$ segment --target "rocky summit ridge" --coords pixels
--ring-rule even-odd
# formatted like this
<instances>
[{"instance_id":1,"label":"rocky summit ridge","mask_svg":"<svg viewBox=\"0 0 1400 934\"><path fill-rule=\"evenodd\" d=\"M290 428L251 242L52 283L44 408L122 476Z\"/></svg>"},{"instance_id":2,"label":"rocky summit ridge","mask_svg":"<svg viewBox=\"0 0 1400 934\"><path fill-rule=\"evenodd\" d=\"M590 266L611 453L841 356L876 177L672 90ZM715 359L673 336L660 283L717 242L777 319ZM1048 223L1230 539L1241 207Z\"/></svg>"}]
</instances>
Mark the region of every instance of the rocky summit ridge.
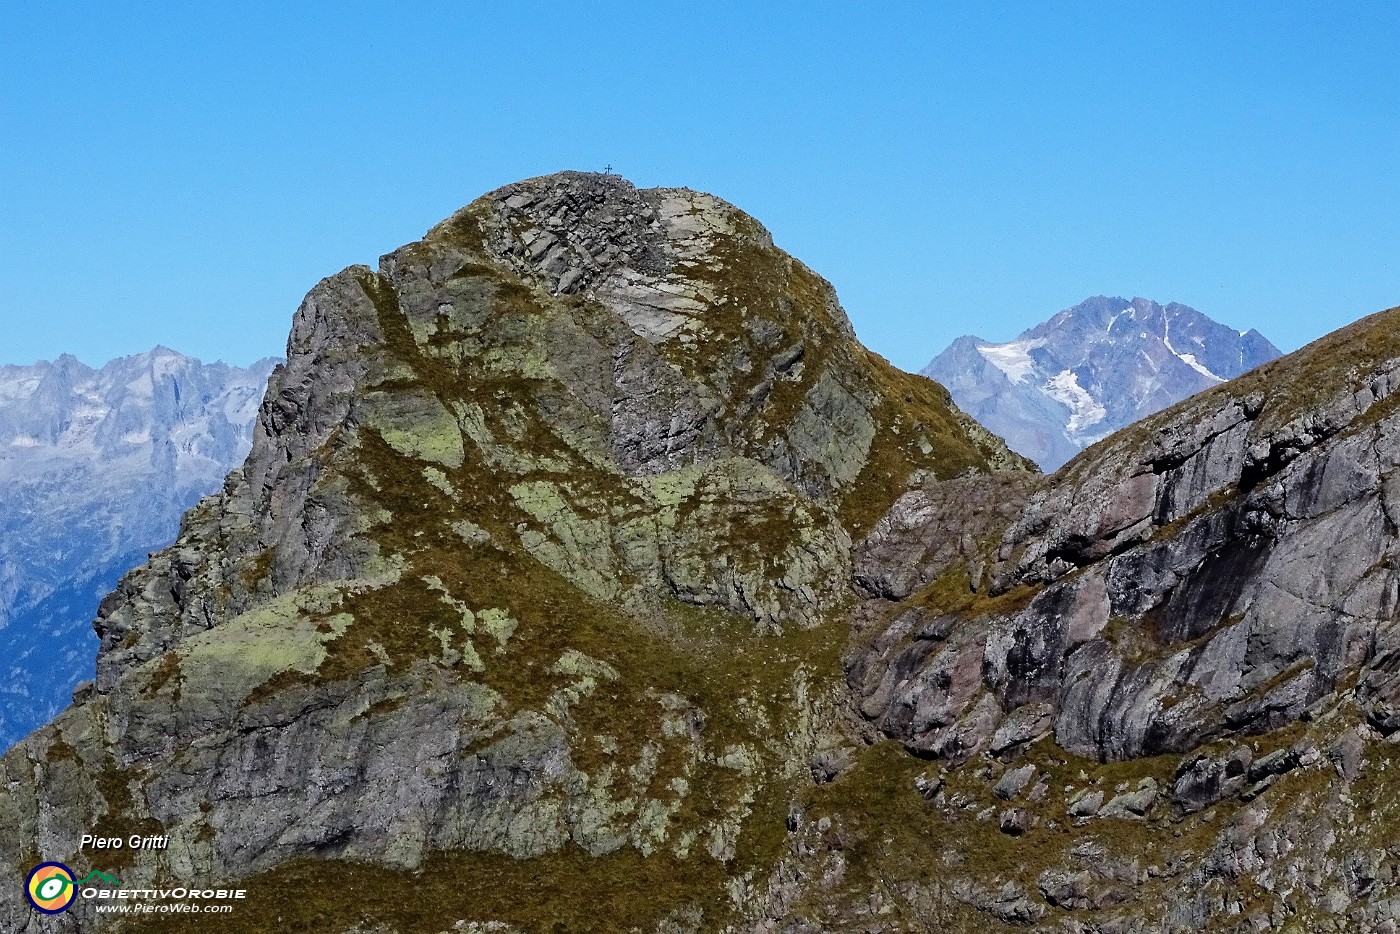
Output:
<instances>
[{"instance_id":1,"label":"rocky summit ridge","mask_svg":"<svg viewBox=\"0 0 1400 934\"><path fill-rule=\"evenodd\" d=\"M951 477L989 469L1025 472L1027 464L951 405L940 386L897 370L858 344L829 284L776 248L758 222L717 198L684 189L639 190L615 176L567 173L512 185L484 197L371 268L355 265L317 285L295 314L285 364L272 375L245 465L186 516L177 542L121 581L95 623L102 642L94 689L0 762L0 846L8 865L78 856L80 834L167 833L167 851L122 853L108 866L130 884L180 877L243 879L266 894L241 923L258 931L300 901L311 929L346 929L373 905L315 893L332 878L360 880L365 892L423 877L479 879L480 886L442 906L531 925L598 917L579 883L602 875L644 888L619 893L611 924L649 926L742 916L779 856L790 789L842 758L839 664L853 545L916 476ZM7 894L0 911L16 929L38 929L35 915Z\"/></svg>"},{"instance_id":2,"label":"rocky summit ridge","mask_svg":"<svg viewBox=\"0 0 1400 934\"><path fill-rule=\"evenodd\" d=\"M296 312L285 365L272 376L247 462L185 518L178 541L127 576L100 609L97 683L54 721L0 758L0 852L18 873L46 858L91 863L80 834L166 834L168 849L115 852L96 862L128 883L238 884L250 894L218 931L429 932L974 932L1395 931L1400 898L1390 736L1398 736L1393 499L1400 310L1376 316L1103 440L1047 479L954 407L941 386L896 370L858 344L829 284L778 249L758 222L717 198L684 189L639 190L615 176L563 172L491 192L371 268L356 265L319 283ZM16 930L213 930L196 916L111 922L85 907L43 919L0 888L0 922Z\"/></svg>"},{"instance_id":3,"label":"rocky summit ridge","mask_svg":"<svg viewBox=\"0 0 1400 934\"><path fill-rule=\"evenodd\" d=\"M1238 376L1279 356L1281 352L1256 330L1236 331L1183 304L1094 296L1005 342L995 344L970 335L958 338L920 372L946 386L957 405L1005 439L1011 448L1036 461L1047 472L1057 469L1089 444L1194 394Z\"/></svg>"}]
</instances>

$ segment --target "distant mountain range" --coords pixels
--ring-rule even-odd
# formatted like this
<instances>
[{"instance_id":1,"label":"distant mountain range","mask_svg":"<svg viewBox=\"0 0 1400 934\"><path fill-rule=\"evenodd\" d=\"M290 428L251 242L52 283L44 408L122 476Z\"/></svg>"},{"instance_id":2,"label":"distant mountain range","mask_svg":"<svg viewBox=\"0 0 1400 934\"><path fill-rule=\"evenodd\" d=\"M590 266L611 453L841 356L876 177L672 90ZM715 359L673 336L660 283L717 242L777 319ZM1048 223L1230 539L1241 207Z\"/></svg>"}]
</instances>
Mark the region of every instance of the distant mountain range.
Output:
<instances>
[{"instance_id":1,"label":"distant mountain range","mask_svg":"<svg viewBox=\"0 0 1400 934\"><path fill-rule=\"evenodd\" d=\"M148 353L117 359L96 370L67 355L30 366L0 366L0 660L0 749L7 748L66 706L77 682L92 677L98 643L91 624L102 596L111 591L122 574L174 539L183 513L203 496L218 489L225 475L242 461L250 446L254 419L275 360L263 360L246 369L196 360L160 346Z\"/></svg>"},{"instance_id":2,"label":"distant mountain range","mask_svg":"<svg viewBox=\"0 0 1400 934\"><path fill-rule=\"evenodd\" d=\"M975 336L959 337L920 372L946 386L960 408L1006 440L1010 448L1036 461L1044 470L1053 471L1090 444L1131 423L1280 356L1281 352L1257 330L1236 331L1183 304L1094 296L1003 343L991 343Z\"/></svg>"}]
</instances>

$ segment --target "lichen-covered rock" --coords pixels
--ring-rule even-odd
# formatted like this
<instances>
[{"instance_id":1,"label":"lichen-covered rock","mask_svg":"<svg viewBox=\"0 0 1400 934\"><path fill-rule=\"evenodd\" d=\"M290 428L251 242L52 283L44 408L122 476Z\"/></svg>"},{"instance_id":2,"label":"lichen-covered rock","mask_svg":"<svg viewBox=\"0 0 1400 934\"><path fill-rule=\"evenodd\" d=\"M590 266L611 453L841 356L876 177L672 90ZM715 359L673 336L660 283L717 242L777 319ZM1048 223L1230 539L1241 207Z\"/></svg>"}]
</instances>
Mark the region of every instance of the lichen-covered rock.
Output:
<instances>
[{"instance_id":1,"label":"lichen-covered rock","mask_svg":"<svg viewBox=\"0 0 1400 934\"><path fill-rule=\"evenodd\" d=\"M185 519L178 542L129 575L104 603L96 626L103 643L96 681L58 720L0 759L0 850L10 866L47 858L86 864L82 833L165 833L167 850L123 851L118 868L125 883L243 881L270 894L223 929L399 930L401 902L372 894L383 879L492 879L491 885L441 898L441 928L530 930L597 923L592 860L639 887L604 929L691 932L759 918L760 907L718 894L757 886L782 853L773 818L816 781L835 784L860 746L837 663L852 603L852 545L915 480L1028 467L952 406L941 386L900 372L859 345L829 284L777 248L759 223L718 198L682 189L639 190L615 176L566 173L514 184L483 197L372 268L357 265L319 283L295 313L286 364L273 373L247 462ZM0 928L30 931L38 923L13 889L0 896ZM51 922L60 930L103 925L87 908ZM546 865L560 882L531 896ZM308 859L324 869L281 874Z\"/></svg>"},{"instance_id":2,"label":"lichen-covered rock","mask_svg":"<svg viewBox=\"0 0 1400 934\"><path fill-rule=\"evenodd\" d=\"M166 834L167 850L125 851L100 864L130 884L238 882L259 896L219 921L221 931L428 932L991 932L1393 931L1400 916L1397 595L1400 429L1391 383L1400 364L1399 311L1379 316L1105 441L1044 479L952 408L938 386L897 372L859 346L828 284L776 248L757 222L716 198L684 190L639 191L616 177L563 173L494 191L370 269L356 266L319 284L297 313L286 366L272 380L248 463L187 517L179 541L127 577L102 608L99 677L64 714L0 759L0 851L18 872L45 858L89 864L81 834ZM104 929L90 905L46 921L0 889L0 926L19 931ZM161 921L130 918L123 931L160 930Z\"/></svg>"},{"instance_id":3,"label":"lichen-covered rock","mask_svg":"<svg viewBox=\"0 0 1400 934\"><path fill-rule=\"evenodd\" d=\"M998 781L993 789L996 796L1004 800L1010 800L1018 796L1024 790L1034 777L1036 769L1034 763L1028 763L1017 768L1008 770Z\"/></svg>"},{"instance_id":4,"label":"lichen-covered rock","mask_svg":"<svg viewBox=\"0 0 1400 934\"><path fill-rule=\"evenodd\" d=\"M1249 747L1243 746L1218 759L1202 754L1184 760L1177 770L1171 793L1173 802L1184 813L1193 813L1241 791L1247 782L1247 773L1252 757Z\"/></svg>"},{"instance_id":5,"label":"lichen-covered rock","mask_svg":"<svg viewBox=\"0 0 1400 934\"><path fill-rule=\"evenodd\" d=\"M1374 769L1400 724L1395 656L1400 546L1393 488L1400 473L1400 415L1393 393L1400 370L1399 310L1384 312L1108 438L1041 483L978 482L971 493L946 483L903 499L857 549L857 576L869 598L857 616L865 635L847 660L847 676L869 723L922 755L961 765L939 793L950 813L988 814L1023 770L1035 766L1050 790L1066 775L1058 816L1026 797L1026 813L1064 822L1086 842L1048 860L1037 889L1046 902L1071 911L1073 931L1384 930L1394 926L1396 898L1388 839L1396 828L1388 781ZM949 791L955 775L991 759L1012 764L1001 783L979 796ZM1005 489L994 520L975 490ZM1136 826L1135 837L1108 837L1113 826Z\"/></svg>"},{"instance_id":6,"label":"lichen-covered rock","mask_svg":"<svg viewBox=\"0 0 1400 934\"><path fill-rule=\"evenodd\" d=\"M976 545L962 545L964 566L979 569L954 587L946 581L950 559L901 563L908 581L871 588L881 597L911 602L853 671L860 678L866 711L886 730L931 751L949 731L984 733L977 692L989 691L1005 713L1029 704L1053 704L1056 741L1077 754L1116 759L1191 749L1221 737L1264 731L1291 723L1353 673L1363 681L1356 694L1376 725L1387 724L1391 680L1386 672L1400 581L1391 567L1400 551L1389 508L1391 477L1400 467L1400 420L1390 395L1400 364L1393 313L1385 313L1146 421L1091 448L1031 494L1002 532L988 527ZM948 650L930 653L922 628L902 621L941 614L966 617L942 638L980 655L981 685L946 678ZM860 551L866 564L880 569L897 508ZM917 697L925 708L939 704L953 719L904 721L895 715ZM933 534L935 515L926 508L908 515L904 542ZM886 694L880 672L899 671L902 688ZM878 580L880 571L861 569L861 580ZM927 588L917 602L906 599L920 586ZM1300 399L1300 382L1310 382L1307 399Z\"/></svg>"}]
</instances>

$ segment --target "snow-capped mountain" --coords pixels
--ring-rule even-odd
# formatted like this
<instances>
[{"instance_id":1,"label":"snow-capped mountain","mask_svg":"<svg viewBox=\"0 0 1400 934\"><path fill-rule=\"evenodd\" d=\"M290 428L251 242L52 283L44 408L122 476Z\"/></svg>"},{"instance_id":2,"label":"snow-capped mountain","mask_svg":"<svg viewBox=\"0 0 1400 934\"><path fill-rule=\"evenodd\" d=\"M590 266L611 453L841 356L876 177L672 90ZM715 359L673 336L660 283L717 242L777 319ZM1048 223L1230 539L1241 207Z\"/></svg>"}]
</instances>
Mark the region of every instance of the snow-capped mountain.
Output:
<instances>
[{"instance_id":1,"label":"snow-capped mountain","mask_svg":"<svg viewBox=\"0 0 1400 934\"><path fill-rule=\"evenodd\" d=\"M123 573L175 538L181 515L201 497L219 488L225 475L246 456L259 403L276 360L263 360L246 369L202 362L159 346L151 352L115 360L96 370L67 355L52 362L0 367L0 669L0 750L8 747L65 707L76 684L92 677L98 642L91 625L99 603Z\"/></svg>"},{"instance_id":2,"label":"snow-capped mountain","mask_svg":"<svg viewBox=\"0 0 1400 934\"><path fill-rule=\"evenodd\" d=\"M1033 459L1048 471L1057 468L1085 447L1116 430L1183 399L1280 356L1280 351L1256 330L1236 331L1183 304L1096 296L1062 312L1007 343L994 344L973 336L960 337L920 372L946 386L959 407L1005 439L1012 449Z\"/></svg>"}]
</instances>

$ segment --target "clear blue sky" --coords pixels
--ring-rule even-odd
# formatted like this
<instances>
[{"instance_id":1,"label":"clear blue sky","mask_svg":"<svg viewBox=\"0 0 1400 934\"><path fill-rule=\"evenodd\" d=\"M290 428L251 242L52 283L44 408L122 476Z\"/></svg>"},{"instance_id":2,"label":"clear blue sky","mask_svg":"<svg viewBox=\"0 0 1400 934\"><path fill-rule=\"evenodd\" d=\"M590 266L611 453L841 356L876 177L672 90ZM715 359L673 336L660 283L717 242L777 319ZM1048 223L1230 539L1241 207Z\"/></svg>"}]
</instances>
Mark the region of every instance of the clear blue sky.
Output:
<instances>
[{"instance_id":1,"label":"clear blue sky","mask_svg":"<svg viewBox=\"0 0 1400 934\"><path fill-rule=\"evenodd\" d=\"M901 366L916 369L962 332L1001 340L1097 292L1182 301L1240 329L1255 326L1289 350L1363 314L1400 303L1400 78L1400 5L1292 3L1042 4L599 4L335 3L0 3L0 362L30 362L68 351L91 363L162 343L203 358L242 363L283 350L293 308L318 278L393 249L484 191L525 176L611 165L640 185L683 185L715 192L759 217L782 245L834 282L863 340Z\"/></svg>"}]
</instances>

